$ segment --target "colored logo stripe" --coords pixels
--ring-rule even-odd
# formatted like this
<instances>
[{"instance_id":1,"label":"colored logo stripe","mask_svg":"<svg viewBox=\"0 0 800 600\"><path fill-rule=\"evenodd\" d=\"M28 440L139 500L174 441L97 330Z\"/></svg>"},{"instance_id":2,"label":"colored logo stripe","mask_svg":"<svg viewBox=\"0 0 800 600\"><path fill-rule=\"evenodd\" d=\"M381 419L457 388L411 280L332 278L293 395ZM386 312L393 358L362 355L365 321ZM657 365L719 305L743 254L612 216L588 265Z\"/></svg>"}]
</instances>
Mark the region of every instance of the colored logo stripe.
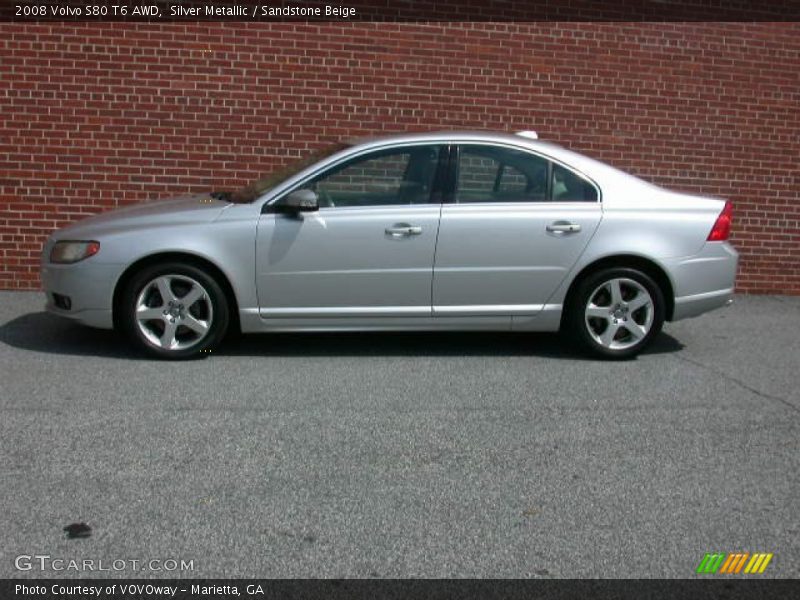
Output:
<instances>
[{"instance_id":1,"label":"colored logo stripe","mask_svg":"<svg viewBox=\"0 0 800 600\"><path fill-rule=\"evenodd\" d=\"M729 554L727 558L719 572L722 574L726 574L738 573L744 565L745 560L749 557L749 553L737 553L735 554Z\"/></svg>"},{"instance_id":2,"label":"colored logo stripe","mask_svg":"<svg viewBox=\"0 0 800 600\"><path fill-rule=\"evenodd\" d=\"M744 574L752 574L763 573L773 556L773 553L757 553L751 554L746 552L744 553L706 553L696 570L697 574L739 574L744 569Z\"/></svg>"},{"instance_id":3,"label":"colored logo stripe","mask_svg":"<svg viewBox=\"0 0 800 600\"><path fill-rule=\"evenodd\" d=\"M716 553L712 554L706 553L703 559L697 569L697 573L704 573L709 574L716 573L725 558L726 555L721 553Z\"/></svg>"},{"instance_id":4,"label":"colored logo stripe","mask_svg":"<svg viewBox=\"0 0 800 600\"><path fill-rule=\"evenodd\" d=\"M763 573L773 556L772 553L763 553L759 554L754 554L752 558L745 569L744 573Z\"/></svg>"}]
</instances>

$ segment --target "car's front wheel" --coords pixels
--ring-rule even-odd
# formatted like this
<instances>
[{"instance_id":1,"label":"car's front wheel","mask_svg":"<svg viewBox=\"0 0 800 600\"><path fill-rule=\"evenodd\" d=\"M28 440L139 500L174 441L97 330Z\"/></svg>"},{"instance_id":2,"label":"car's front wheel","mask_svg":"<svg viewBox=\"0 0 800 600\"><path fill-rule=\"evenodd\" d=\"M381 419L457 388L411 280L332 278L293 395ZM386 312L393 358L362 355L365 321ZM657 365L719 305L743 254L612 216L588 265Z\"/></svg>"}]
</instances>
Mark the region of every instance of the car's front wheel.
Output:
<instances>
[{"instance_id":1,"label":"car's front wheel","mask_svg":"<svg viewBox=\"0 0 800 600\"><path fill-rule=\"evenodd\" d=\"M633 268L611 268L602 270L590 275L580 282L568 310L567 318L572 337L586 350L597 356L621 359L633 357L642 351L661 330L665 316L665 303L660 287L646 274Z\"/></svg>"},{"instance_id":2,"label":"car's front wheel","mask_svg":"<svg viewBox=\"0 0 800 600\"><path fill-rule=\"evenodd\" d=\"M200 268L182 263L171 263L147 267L135 274L128 283L123 294L121 306L122 311L120 323L134 344L149 354L160 358L181 359L209 353L224 336L229 324L229 310L226 297L217 281Z\"/></svg>"}]
</instances>

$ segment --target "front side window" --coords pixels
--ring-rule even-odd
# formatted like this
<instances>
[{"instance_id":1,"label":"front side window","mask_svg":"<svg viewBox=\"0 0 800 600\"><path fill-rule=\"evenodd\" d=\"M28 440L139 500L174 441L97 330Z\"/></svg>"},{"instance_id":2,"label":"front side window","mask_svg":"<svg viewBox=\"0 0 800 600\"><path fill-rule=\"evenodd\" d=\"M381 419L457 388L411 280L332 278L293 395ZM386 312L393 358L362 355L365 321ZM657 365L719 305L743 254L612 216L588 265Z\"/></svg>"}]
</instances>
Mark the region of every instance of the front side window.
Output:
<instances>
[{"instance_id":1,"label":"front side window","mask_svg":"<svg viewBox=\"0 0 800 600\"><path fill-rule=\"evenodd\" d=\"M457 203L483 202L532 202L543 201L547 199L548 160L519 150L492 146L465 145L460 147L458 165L457 185L455 198Z\"/></svg>"},{"instance_id":2,"label":"front side window","mask_svg":"<svg viewBox=\"0 0 800 600\"><path fill-rule=\"evenodd\" d=\"M399 149L383 150L352 159L316 177L300 189L310 189L316 193L320 207L354 207L423 204L430 203L441 150L439 146L416 146Z\"/></svg>"}]
</instances>

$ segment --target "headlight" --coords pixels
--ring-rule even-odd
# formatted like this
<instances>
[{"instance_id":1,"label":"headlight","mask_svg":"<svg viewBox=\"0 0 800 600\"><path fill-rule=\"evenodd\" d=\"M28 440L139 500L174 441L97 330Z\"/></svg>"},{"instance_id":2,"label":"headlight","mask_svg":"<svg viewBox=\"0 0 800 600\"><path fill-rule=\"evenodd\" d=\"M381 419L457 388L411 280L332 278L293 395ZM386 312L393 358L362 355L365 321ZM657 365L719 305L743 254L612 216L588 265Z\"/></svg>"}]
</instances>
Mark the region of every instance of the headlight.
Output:
<instances>
[{"instance_id":1,"label":"headlight","mask_svg":"<svg viewBox=\"0 0 800 600\"><path fill-rule=\"evenodd\" d=\"M58 241L53 247L50 254L50 263L66 264L78 262L94 255L98 253L100 249L100 243L96 241Z\"/></svg>"}]
</instances>

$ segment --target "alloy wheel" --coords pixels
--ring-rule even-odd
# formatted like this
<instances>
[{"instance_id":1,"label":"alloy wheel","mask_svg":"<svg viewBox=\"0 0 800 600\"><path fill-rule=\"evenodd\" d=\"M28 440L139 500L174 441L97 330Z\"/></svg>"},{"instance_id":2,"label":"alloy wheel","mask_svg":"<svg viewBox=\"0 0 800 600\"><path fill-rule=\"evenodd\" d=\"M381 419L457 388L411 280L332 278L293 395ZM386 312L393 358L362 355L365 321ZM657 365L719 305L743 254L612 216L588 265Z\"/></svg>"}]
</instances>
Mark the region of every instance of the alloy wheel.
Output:
<instances>
[{"instance_id":1,"label":"alloy wheel","mask_svg":"<svg viewBox=\"0 0 800 600\"><path fill-rule=\"evenodd\" d=\"M590 295L585 310L585 324L591 337L603 347L612 350L623 350L631 348L642 342L652 328L655 309L653 299L648 291L641 283L629 278L614 278L600 284Z\"/></svg>"},{"instance_id":2,"label":"alloy wheel","mask_svg":"<svg viewBox=\"0 0 800 600\"><path fill-rule=\"evenodd\" d=\"M147 283L138 295L135 305L135 319L139 330L150 344L159 349L169 351L184 350L192 347L204 340L211 329L214 316L211 298L206 289L196 280L185 275L169 274L158 276Z\"/></svg>"}]
</instances>

